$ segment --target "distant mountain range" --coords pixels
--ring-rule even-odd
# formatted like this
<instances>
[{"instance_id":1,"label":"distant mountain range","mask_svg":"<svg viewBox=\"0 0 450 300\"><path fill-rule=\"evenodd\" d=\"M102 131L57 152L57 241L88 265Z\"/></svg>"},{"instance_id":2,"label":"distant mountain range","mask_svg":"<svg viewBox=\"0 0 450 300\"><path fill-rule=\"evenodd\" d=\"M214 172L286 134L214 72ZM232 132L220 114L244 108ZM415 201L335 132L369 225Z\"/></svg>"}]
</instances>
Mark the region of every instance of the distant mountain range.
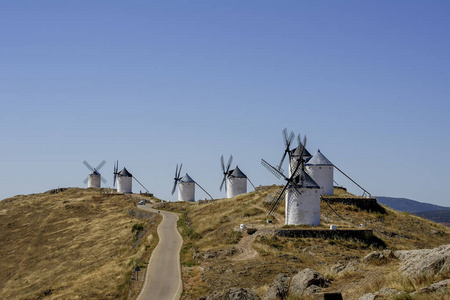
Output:
<instances>
[{"instance_id":1,"label":"distant mountain range","mask_svg":"<svg viewBox=\"0 0 450 300\"><path fill-rule=\"evenodd\" d=\"M428 211L443 210L450 210L450 207L446 207L417 201L405 198L396 198L390 197L376 196L377 201L381 204L388 206L394 209L399 211L403 211L411 213L415 213Z\"/></svg>"},{"instance_id":2,"label":"distant mountain range","mask_svg":"<svg viewBox=\"0 0 450 300\"><path fill-rule=\"evenodd\" d=\"M388 206L393 209L400 211L408 212L422 217L433 221L438 223L442 223L448 226L450 223L450 207L446 207L417 201L405 198L397 198L389 197L377 196L377 201L381 204Z\"/></svg>"}]
</instances>

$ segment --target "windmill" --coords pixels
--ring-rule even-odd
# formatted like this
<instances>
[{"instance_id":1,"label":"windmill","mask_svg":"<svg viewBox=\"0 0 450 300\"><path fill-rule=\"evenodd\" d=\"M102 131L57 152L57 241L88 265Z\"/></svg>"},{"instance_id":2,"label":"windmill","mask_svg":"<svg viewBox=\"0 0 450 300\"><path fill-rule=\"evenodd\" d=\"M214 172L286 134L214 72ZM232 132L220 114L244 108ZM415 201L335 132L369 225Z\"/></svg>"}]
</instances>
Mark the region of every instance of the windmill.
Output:
<instances>
[{"instance_id":1,"label":"windmill","mask_svg":"<svg viewBox=\"0 0 450 300\"><path fill-rule=\"evenodd\" d=\"M136 180L146 191L148 193L149 193L148 189L142 185L140 181L128 171L125 167L119 172L118 169L118 159L114 165L114 170L113 172L114 176L113 185L114 187L117 181L117 192L120 193L132 193L132 179Z\"/></svg>"},{"instance_id":2,"label":"windmill","mask_svg":"<svg viewBox=\"0 0 450 300\"><path fill-rule=\"evenodd\" d=\"M272 200L268 212L269 215L273 215L284 197L285 197L286 220L285 225L292 225L304 224L313 225L320 225L320 195L318 192L320 188L317 184L305 171L305 160L303 155L306 144L306 137L305 135L303 142L298 145L300 155L295 163L294 162L291 174L287 177L275 167L271 165L263 159L261 161L262 165L265 167L278 178L283 178L286 182L286 184L278 190L275 196Z\"/></svg>"},{"instance_id":3,"label":"windmill","mask_svg":"<svg viewBox=\"0 0 450 300\"><path fill-rule=\"evenodd\" d=\"M225 190L227 193L227 198L232 198L236 196L247 192L247 179L254 188L255 187L249 178L240 170L238 166L234 169L230 170L231 163L233 158L231 154L230 156L227 165L225 166L223 155L221 157L221 164L223 175L223 179L220 186L220 190L221 192L223 187L226 182L228 183L225 186Z\"/></svg>"},{"instance_id":4,"label":"windmill","mask_svg":"<svg viewBox=\"0 0 450 300\"><path fill-rule=\"evenodd\" d=\"M199 186L211 199L213 199L211 195L201 186L190 177L187 173L184 177L180 177L182 167L182 163L179 169L178 170L178 165L177 163L175 172L174 183L172 191L172 195L173 195L176 189L178 183L178 201L195 201L195 185Z\"/></svg>"},{"instance_id":5,"label":"windmill","mask_svg":"<svg viewBox=\"0 0 450 300\"><path fill-rule=\"evenodd\" d=\"M99 170L103 167L106 162L104 159L96 168L94 168L85 160L84 159L83 163L92 173L88 175L88 176L83 182L88 184L88 188L92 187L95 188L100 188L101 186L101 182L105 183L107 182L105 178L100 175Z\"/></svg>"}]
</instances>

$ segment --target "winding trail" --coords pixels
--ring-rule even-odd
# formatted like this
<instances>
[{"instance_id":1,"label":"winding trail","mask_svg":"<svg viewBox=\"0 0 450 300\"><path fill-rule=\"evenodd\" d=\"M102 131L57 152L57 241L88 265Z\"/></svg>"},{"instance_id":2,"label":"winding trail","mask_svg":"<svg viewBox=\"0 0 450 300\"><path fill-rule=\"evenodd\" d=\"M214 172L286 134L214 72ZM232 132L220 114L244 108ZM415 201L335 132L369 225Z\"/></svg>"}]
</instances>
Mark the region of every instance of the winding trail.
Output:
<instances>
[{"instance_id":1,"label":"winding trail","mask_svg":"<svg viewBox=\"0 0 450 300\"><path fill-rule=\"evenodd\" d=\"M140 300L152 299L159 300L173 300L181 298L182 286L180 262L180 251L183 241L177 229L178 216L174 213L163 211L159 212L164 218L157 229L159 240L157 247L153 251L148 266L143 287L137 299ZM139 205L138 208L154 212L158 212L149 205Z\"/></svg>"}]
</instances>

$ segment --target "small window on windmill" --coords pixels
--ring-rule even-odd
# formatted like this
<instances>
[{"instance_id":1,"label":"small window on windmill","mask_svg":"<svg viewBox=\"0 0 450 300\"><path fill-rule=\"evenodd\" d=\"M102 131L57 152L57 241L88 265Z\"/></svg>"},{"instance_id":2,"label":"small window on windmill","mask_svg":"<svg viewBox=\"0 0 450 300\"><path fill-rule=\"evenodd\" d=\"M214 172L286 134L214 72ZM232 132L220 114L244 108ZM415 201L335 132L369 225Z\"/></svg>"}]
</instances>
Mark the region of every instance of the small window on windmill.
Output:
<instances>
[{"instance_id":1,"label":"small window on windmill","mask_svg":"<svg viewBox=\"0 0 450 300\"><path fill-rule=\"evenodd\" d=\"M321 169L321 167L318 168Z\"/></svg>"}]
</instances>

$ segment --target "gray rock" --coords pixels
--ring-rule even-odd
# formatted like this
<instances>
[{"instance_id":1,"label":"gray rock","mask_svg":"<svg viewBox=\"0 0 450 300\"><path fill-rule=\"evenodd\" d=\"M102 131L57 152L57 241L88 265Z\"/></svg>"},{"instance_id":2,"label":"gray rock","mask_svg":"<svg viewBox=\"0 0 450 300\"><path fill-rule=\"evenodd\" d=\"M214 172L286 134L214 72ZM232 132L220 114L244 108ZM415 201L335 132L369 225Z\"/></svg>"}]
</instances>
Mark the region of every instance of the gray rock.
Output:
<instances>
[{"instance_id":1,"label":"gray rock","mask_svg":"<svg viewBox=\"0 0 450 300\"><path fill-rule=\"evenodd\" d=\"M391 288L386 287L382 287L379 292L379 295L387 296L392 295L396 295L401 293L401 291Z\"/></svg>"},{"instance_id":2,"label":"gray rock","mask_svg":"<svg viewBox=\"0 0 450 300\"><path fill-rule=\"evenodd\" d=\"M260 297L250 289L234 288L230 288L230 289L223 293L216 293L212 295L207 295L209 296L199 298L199 300L260 300Z\"/></svg>"},{"instance_id":3,"label":"gray rock","mask_svg":"<svg viewBox=\"0 0 450 300\"><path fill-rule=\"evenodd\" d=\"M395 257L394 253L390 250L385 250L381 251L376 251L372 252L365 256L362 260L364 263L379 264L387 262L389 258L390 259L395 258Z\"/></svg>"},{"instance_id":4,"label":"gray rock","mask_svg":"<svg viewBox=\"0 0 450 300\"><path fill-rule=\"evenodd\" d=\"M378 294L379 293L368 293L364 295L357 300L372 300L376 299L376 298Z\"/></svg>"},{"instance_id":5,"label":"gray rock","mask_svg":"<svg viewBox=\"0 0 450 300\"><path fill-rule=\"evenodd\" d=\"M336 273L345 272L350 272L355 271L359 269L360 262L357 260L352 260L348 262L340 262L331 268L331 272L332 271Z\"/></svg>"},{"instance_id":6,"label":"gray rock","mask_svg":"<svg viewBox=\"0 0 450 300\"><path fill-rule=\"evenodd\" d=\"M273 300L280 299L282 300L287 298L289 290L289 282L291 278L285 274L281 273L275 277L275 278L273 282L269 287L266 292L263 298L263 300Z\"/></svg>"},{"instance_id":7,"label":"gray rock","mask_svg":"<svg viewBox=\"0 0 450 300\"><path fill-rule=\"evenodd\" d=\"M304 290L303 295L313 295L319 292L321 292L322 288L316 285L312 285L308 287Z\"/></svg>"},{"instance_id":8,"label":"gray rock","mask_svg":"<svg viewBox=\"0 0 450 300\"><path fill-rule=\"evenodd\" d=\"M402 266L400 269L406 275L414 278L426 276L429 277L443 273L444 274L450 271L450 245L444 245L437 248L431 249L409 250L401 250L394 252L395 256L399 259Z\"/></svg>"},{"instance_id":9,"label":"gray rock","mask_svg":"<svg viewBox=\"0 0 450 300\"><path fill-rule=\"evenodd\" d=\"M450 279L446 279L446 280L441 281L424 288L420 289L417 291L411 294L411 295L426 294L433 293L437 293L448 294L446 293L450 292Z\"/></svg>"},{"instance_id":10,"label":"gray rock","mask_svg":"<svg viewBox=\"0 0 450 300\"><path fill-rule=\"evenodd\" d=\"M306 268L294 276L291 281L289 289L289 294L296 294L300 296L304 294L308 287L314 285L318 287L326 287L329 285L329 281L325 278L319 273L313 270ZM313 288L307 291L312 293Z\"/></svg>"}]
</instances>

